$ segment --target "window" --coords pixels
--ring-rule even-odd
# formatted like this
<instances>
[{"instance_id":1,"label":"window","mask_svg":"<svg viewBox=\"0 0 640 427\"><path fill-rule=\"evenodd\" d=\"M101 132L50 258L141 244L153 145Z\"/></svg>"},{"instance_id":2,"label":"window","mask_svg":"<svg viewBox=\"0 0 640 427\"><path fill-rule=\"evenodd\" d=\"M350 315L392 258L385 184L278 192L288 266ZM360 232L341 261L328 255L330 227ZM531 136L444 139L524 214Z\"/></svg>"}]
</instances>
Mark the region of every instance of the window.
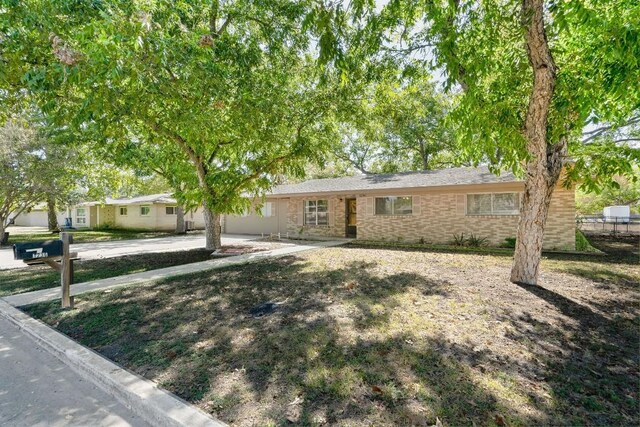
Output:
<instances>
[{"instance_id":1,"label":"window","mask_svg":"<svg viewBox=\"0 0 640 427\"><path fill-rule=\"evenodd\" d=\"M328 225L328 200L305 200L304 221L305 225Z\"/></svg>"},{"instance_id":2,"label":"window","mask_svg":"<svg viewBox=\"0 0 640 427\"><path fill-rule=\"evenodd\" d=\"M148 206L141 206L140 209L140 215L142 216L146 216L150 215L150 207Z\"/></svg>"},{"instance_id":3,"label":"window","mask_svg":"<svg viewBox=\"0 0 640 427\"><path fill-rule=\"evenodd\" d=\"M273 202L265 202L263 206L262 205L261 213L263 217L269 217L274 216Z\"/></svg>"},{"instance_id":4,"label":"window","mask_svg":"<svg viewBox=\"0 0 640 427\"><path fill-rule=\"evenodd\" d=\"M176 215L176 206L167 206L166 205L165 210L166 215Z\"/></svg>"},{"instance_id":5,"label":"window","mask_svg":"<svg viewBox=\"0 0 640 427\"><path fill-rule=\"evenodd\" d=\"M128 211L127 207L119 207L119 215L122 216L127 216Z\"/></svg>"},{"instance_id":6,"label":"window","mask_svg":"<svg viewBox=\"0 0 640 427\"><path fill-rule=\"evenodd\" d=\"M389 197L375 197L375 215L412 215L412 197L410 196L398 197L393 196Z\"/></svg>"},{"instance_id":7,"label":"window","mask_svg":"<svg viewBox=\"0 0 640 427\"><path fill-rule=\"evenodd\" d=\"M467 194L467 215L517 215L519 212L519 193L496 193L474 194Z\"/></svg>"},{"instance_id":8,"label":"window","mask_svg":"<svg viewBox=\"0 0 640 427\"><path fill-rule=\"evenodd\" d=\"M81 224L86 224L86 209L84 208L77 208L76 211L76 224L80 225Z\"/></svg>"}]
</instances>

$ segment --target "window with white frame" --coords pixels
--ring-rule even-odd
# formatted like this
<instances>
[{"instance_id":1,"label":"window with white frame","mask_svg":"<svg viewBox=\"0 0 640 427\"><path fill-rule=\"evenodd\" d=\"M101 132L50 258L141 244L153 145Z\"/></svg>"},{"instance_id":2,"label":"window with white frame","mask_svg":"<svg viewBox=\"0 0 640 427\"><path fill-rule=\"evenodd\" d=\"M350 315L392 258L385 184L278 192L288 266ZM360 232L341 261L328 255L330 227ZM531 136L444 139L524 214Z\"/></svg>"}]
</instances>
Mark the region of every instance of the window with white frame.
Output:
<instances>
[{"instance_id":1,"label":"window with white frame","mask_svg":"<svg viewBox=\"0 0 640 427\"><path fill-rule=\"evenodd\" d=\"M165 210L166 215L176 215L176 211L177 207L175 206L167 206L166 205Z\"/></svg>"},{"instance_id":2,"label":"window with white frame","mask_svg":"<svg viewBox=\"0 0 640 427\"><path fill-rule=\"evenodd\" d=\"M119 215L122 216L127 216L128 212L128 211L127 207L123 206L122 206L120 207L119 208Z\"/></svg>"},{"instance_id":3,"label":"window with white frame","mask_svg":"<svg viewBox=\"0 0 640 427\"><path fill-rule=\"evenodd\" d=\"M413 211L412 208L412 196L390 196L388 197L375 197L375 215L411 215Z\"/></svg>"},{"instance_id":4,"label":"window with white frame","mask_svg":"<svg viewBox=\"0 0 640 427\"><path fill-rule=\"evenodd\" d=\"M511 192L507 193L491 193L467 194L467 215L517 215L519 212L519 193L515 192Z\"/></svg>"},{"instance_id":5,"label":"window with white frame","mask_svg":"<svg viewBox=\"0 0 640 427\"><path fill-rule=\"evenodd\" d=\"M77 208L76 211L76 224L80 225L81 224L86 224L86 209L84 208Z\"/></svg>"},{"instance_id":6,"label":"window with white frame","mask_svg":"<svg viewBox=\"0 0 640 427\"><path fill-rule=\"evenodd\" d=\"M264 217L271 217L275 215L273 204L272 202L265 202L262 207L261 210L261 215Z\"/></svg>"},{"instance_id":7,"label":"window with white frame","mask_svg":"<svg viewBox=\"0 0 640 427\"><path fill-rule=\"evenodd\" d=\"M149 216L150 214L150 206L140 206L140 215L143 216Z\"/></svg>"},{"instance_id":8,"label":"window with white frame","mask_svg":"<svg viewBox=\"0 0 640 427\"><path fill-rule=\"evenodd\" d=\"M328 200L306 200L304 203L304 225L328 225Z\"/></svg>"}]
</instances>

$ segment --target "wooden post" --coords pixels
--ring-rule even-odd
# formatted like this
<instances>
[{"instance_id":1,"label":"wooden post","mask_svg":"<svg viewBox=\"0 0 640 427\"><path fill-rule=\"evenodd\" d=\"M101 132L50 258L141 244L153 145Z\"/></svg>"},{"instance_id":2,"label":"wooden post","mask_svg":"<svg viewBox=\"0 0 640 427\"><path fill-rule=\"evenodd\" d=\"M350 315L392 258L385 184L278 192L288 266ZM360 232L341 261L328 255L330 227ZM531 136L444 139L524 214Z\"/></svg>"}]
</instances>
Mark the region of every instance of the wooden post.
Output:
<instances>
[{"instance_id":1,"label":"wooden post","mask_svg":"<svg viewBox=\"0 0 640 427\"><path fill-rule=\"evenodd\" d=\"M70 287L72 280L73 269L70 257L70 247L71 237L70 233L64 232L59 234L63 244L63 252L61 262L61 276L62 308L73 308L73 300L70 295Z\"/></svg>"}]
</instances>

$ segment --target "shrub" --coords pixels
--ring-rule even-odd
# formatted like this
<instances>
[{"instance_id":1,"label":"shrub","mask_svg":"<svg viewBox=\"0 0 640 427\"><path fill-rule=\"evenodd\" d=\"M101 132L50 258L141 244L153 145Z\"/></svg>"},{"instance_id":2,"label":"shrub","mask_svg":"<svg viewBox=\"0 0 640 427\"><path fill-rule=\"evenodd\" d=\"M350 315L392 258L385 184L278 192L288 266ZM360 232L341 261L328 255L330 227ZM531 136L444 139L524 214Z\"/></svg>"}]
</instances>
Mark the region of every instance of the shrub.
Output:
<instances>
[{"instance_id":1,"label":"shrub","mask_svg":"<svg viewBox=\"0 0 640 427\"><path fill-rule=\"evenodd\" d=\"M486 237L482 237L476 236L472 233L466 242L467 246L472 247L481 247L486 245L487 243L487 239Z\"/></svg>"},{"instance_id":2,"label":"shrub","mask_svg":"<svg viewBox=\"0 0 640 427\"><path fill-rule=\"evenodd\" d=\"M466 240L466 239L463 232L459 234L455 234L453 235L453 239L451 243L454 246L465 246Z\"/></svg>"},{"instance_id":3,"label":"shrub","mask_svg":"<svg viewBox=\"0 0 640 427\"><path fill-rule=\"evenodd\" d=\"M576 239L575 243L576 245L576 251L583 252L600 252L592 246L586 237L580 229L576 229L575 235Z\"/></svg>"},{"instance_id":4,"label":"shrub","mask_svg":"<svg viewBox=\"0 0 640 427\"><path fill-rule=\"evenodd\" d=\"M507 248L515 248L516 244L516 238L514 237L508 237L504 239L504 243L500 246Z\"/></svg>"}]
</instances>

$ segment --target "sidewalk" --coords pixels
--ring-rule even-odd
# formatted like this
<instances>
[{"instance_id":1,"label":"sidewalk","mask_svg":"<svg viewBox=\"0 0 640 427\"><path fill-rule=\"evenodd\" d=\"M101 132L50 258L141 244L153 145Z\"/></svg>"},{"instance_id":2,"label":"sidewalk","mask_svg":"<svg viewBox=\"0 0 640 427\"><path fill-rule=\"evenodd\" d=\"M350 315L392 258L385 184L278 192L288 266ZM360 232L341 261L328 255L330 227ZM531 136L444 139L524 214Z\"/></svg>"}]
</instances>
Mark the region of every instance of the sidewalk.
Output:
<instances>
[{"instance_id":1,"label":"sidewalk","mask_svg":"<svg viewBox=\"0 0 640 427\"><path fill-rule=\"evenodd\" d=\"M342 245L349 240L344 240L321 241L307 242L273 250L199 262L153 270L77 284L71 286L71 296L93 291L138 283L160 280L172 277L253 262L271 258L277 258L309 250ZM60 287L13 295L1 299L15 307L52 300L60 298Z\"/></svg>"},{"instance_id":2,"label":"sidewalk","mask_svg":"<svg viewBox=\"0 0 640 427\"><path fill-rule=\"evenodd\" d=\"M91 383L82 379L54 356L45 350L7 320L0 315L0 426L111 426L149 426L142 420L133 414L114 398Z\"/></svg>"}]
</instances>

